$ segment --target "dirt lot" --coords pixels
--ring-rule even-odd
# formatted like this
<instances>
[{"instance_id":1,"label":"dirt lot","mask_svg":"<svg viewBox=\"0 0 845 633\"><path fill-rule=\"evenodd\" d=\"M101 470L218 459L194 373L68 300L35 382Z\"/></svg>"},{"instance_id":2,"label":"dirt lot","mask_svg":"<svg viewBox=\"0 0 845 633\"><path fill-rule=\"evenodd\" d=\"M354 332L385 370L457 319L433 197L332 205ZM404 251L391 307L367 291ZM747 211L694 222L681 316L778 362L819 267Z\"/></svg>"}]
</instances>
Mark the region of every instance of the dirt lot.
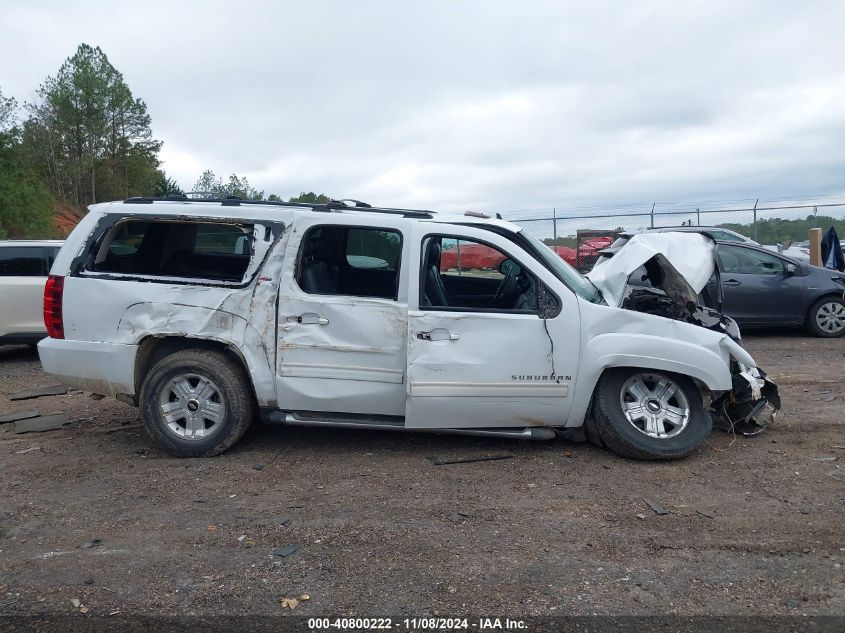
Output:
<instances>
[{"instance_id":1,"label":"dirt lot","mask_svg":"<svg viewBox=\"0 0 845 633\"><path fill-rule=\"evenodd\" d=\"M0 613L79 615L76 598L89 614L280 614L284 597L310 596L296 607L296 615L376 615L719 614L845 614L845 384L840 379L845 363L845 340L823 341L786 331L746 337L747 347L780 385L785 408L775 425L759 437L746 439L715 433L703 450L689 459L670 463L636 463L587 446L560 441L541 443L416 434L312 430L256 426L234 450L219 458L178 460L159 451L140 428L136 410L113 400L94 401L82 393L9 402L12 392L54 382L41 373L35 352L25 347L0 348L0 415L20 410L68 411L72 422L67 429L17 436L9 424L0 425L0 464L4 492L0 500ZM435 466L434 460L510 454L508 460ZM661 503L670 513L658 516L644 503L643 496ZM274 548L300 547L290 556L273 555Z\"/></svg>"}]
</instances>

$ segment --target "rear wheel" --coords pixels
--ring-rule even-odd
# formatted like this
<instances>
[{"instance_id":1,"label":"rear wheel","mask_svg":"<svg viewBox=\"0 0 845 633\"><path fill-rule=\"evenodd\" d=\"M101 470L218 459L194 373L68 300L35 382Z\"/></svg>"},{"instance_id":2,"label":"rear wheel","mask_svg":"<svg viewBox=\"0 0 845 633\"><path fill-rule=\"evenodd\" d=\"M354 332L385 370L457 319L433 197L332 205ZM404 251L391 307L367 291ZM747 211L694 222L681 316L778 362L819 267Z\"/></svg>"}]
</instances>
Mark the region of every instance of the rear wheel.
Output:
<instances>
[{"instance_id":1,"label":"rear wheel","mask_svg":"<svg viewBox=\"0 0 845 633\"><path fill-rule=\"evenodd\" d=\"M820 337L837 337L845 334L845 301L839 296L830 296L817 300L809 310L806 324L809 331L814 335Z\"/></svg>"},{"instance_id":2,"label":"rear wheel","mask_svg":"<svg viewBox=\"0 0 845 633\"><path fill-rule=\"evenodd\" d=\"M204 350L187 350L174 353L160 360L148 373L141 387L139 399L141 420L151 437L170 453L182 457L212 456L222 453L239 440L251 423L255 410L250 385L241 366L219 352Z\"/></svg>"},{"instance_id":3,"label":"rear wheel","mask_svg":"<svg viewBox=\"0 0 845 633\"><path fill-rule=\"evenodd\" d=\"M712 429L712 419L703 406L700 391L689 378L669 373L630 368L610 369L602 376L596 389L594 410L596 421L596 430L603 443L615 453L624 457L638 459L670 459L686 456L701 446Z\"/></svg>"}]
</instances>

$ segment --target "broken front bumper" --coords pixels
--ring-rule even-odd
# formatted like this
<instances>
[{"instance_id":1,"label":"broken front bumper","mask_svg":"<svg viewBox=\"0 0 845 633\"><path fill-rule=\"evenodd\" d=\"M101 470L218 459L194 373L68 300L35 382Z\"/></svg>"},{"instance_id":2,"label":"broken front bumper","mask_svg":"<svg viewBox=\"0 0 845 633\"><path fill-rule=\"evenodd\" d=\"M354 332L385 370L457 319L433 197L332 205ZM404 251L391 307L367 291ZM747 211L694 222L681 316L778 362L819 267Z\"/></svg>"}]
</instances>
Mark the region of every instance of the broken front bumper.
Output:
<instances>
[{"instance_id":1,"label":"broken front bumper","mask_svg":"<svg viewBox=\"0 0 845 633\"><path fill-rule=\"evenodd\" d=\"M756 367L745 366L734 360L731 364L733 388L712 401L711 407L714 413L719 414L716 424L731 432L747 435L755 435L765 430L765 423L773 420L782 406L777 385L768 379L764 371Z\"/></svg>"}]
</instances>

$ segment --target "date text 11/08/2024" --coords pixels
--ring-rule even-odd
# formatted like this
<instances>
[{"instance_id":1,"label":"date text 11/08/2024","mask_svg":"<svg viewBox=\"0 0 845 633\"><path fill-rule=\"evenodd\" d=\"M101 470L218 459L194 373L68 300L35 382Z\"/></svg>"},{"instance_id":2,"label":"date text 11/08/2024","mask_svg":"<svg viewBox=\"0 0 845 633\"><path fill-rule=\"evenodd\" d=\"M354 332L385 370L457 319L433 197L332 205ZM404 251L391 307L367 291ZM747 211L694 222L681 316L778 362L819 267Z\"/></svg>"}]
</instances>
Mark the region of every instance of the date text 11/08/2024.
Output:
<instances>
[{"instance_id":1,"label":"date text 11/08/2024","mask_svg":"<svg viewBox=\"0 0 845 633\"><path fill-rule=\"evenodd\" d=\"M509 618L487 617L477 618L474 622L468 618L447 618L437 617L405 618L397 620L390 618L366 618L355 617L351 618L308 618L308 629L315 630L389 630L393 629L408 630L527 630L528 626L524 620L513 620Z\"/></svg>"}]
</instances>

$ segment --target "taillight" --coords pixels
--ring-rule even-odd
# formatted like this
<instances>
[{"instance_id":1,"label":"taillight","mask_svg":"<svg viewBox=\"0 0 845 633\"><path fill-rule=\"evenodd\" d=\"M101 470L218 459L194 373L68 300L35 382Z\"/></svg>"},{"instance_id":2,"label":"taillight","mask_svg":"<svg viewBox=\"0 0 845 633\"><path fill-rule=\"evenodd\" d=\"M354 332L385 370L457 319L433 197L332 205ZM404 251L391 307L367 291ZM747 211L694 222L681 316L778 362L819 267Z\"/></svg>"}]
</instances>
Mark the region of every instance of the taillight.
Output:
<instances>
[{"instance_id":1,"label":"taillight","mask_svg":"<svg viewBox=\"0 0 845 633\"><path fill-rule=\"evenodd\" d=\"M64 339L64 334L62 308L64 277L60 276L50 275L45 286L43 308L44 322L49 336L53 338Z\"/></svg>"}]
</instances>

